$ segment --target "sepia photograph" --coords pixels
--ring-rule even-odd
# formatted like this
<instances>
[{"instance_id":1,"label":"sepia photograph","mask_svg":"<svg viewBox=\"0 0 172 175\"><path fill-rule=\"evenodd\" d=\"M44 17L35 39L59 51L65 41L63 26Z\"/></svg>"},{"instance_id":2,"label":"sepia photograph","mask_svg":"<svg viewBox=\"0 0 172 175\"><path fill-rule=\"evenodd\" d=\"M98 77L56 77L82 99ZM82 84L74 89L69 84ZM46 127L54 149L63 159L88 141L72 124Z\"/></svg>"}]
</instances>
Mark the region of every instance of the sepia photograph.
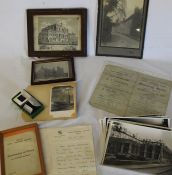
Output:
<instances>
[{"instance_id":1,"label":"sepia photograph","mask_svg":"<svg viewBox=\"0 0 172 175\"><path fill-rule=\"evenodd\" d=\"M37 54L37 56L64 56L68 55L73 56L77 55L84 56L85 52L86 40L86 33L84 28L86 27L86 9L47 9L33 10L31 9L27 11L28 19L28 41L29 55L33 55Z\"/></svg>"},{"instance_id":2,"label":"sepia photograph","mask_svg":"<svg viewBox=\"0 0 172 175\"><path fill-rule=\"evenodd\" d=\"M105 152L103 163L105 165L121 167L141 172L156 174L167 175L172 173L172 131L170 131L154 128L143 126L138 125L127 122L119 121L118 120L112 122L109 128L108 132L108 136L106 144L107 146Z\"/></svg>"},{"instance_id":3,"label":"sepia photograph","mask_svg":"<svg viewBox=\"0 0 172 175\"><path fill-rule=\"evenodd\" d=\"M74 91L72 86L62 86L60 87L61 86L52 88L51 99L51 112L62 111L73 110L74 108Z\"/></svg>"},{"instance_id":4,"label":"sepia photograph","mask_svg":"<svg viewBox=\"0 0 172 175\"><path fill-rule=\"evenodd\" d=\"M32 68L31 83L32 85L41 84L53 83L58 82L73 81L75 80L75 76L74 63L73 58L64 58L60 59L56 59L37 61L33 61L32 64Z\"/></svg>"},{"instance_id":5,"label":"sepia photograph","mask_svg":"<svg viewBox=\"0 0 172 175\"><path fill-rule=\"evenodd\" d=\"M113 55L120 56L132 56L132 52L142 49L145 30L145 24L147 13L147 9L148 1L146 0L99 0L99 14L98 18L97 41L97 54ZM111 48L116 48L116 50L111 52ZM129 51L125 49L130 49L130 53ZM134 54L133 54L133 56L138 56Z\"/></svg>"}]
</instances>

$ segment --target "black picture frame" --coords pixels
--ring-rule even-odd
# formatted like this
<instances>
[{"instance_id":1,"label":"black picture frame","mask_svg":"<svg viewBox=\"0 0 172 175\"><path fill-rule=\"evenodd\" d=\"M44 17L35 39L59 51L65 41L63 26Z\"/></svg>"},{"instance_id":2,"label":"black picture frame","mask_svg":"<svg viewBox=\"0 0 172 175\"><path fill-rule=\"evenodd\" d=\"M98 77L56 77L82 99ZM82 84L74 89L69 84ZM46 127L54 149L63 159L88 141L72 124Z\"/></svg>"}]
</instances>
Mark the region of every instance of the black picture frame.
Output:
<instances>
[{"instance_id":1,"label":"black picture frame","mask_svg":"<svg viewBox=\"0 0 172 175\"><path fill-rule=\"evenodd\" d=\"M146 27L147 17L148 12L149 0L135 0L135 4L128 4L134 1L122 0L98 0L98 12L97 27L96 50L96 55L103 56L117 56L121 57L142 58L143 56L144 43Z\"/></svg>"},{"instance_id":2,"label":"black picture frame","mask_svg":"<svg viewBox=\"0 0 172 175\"><path fill-rule=\"evenodd\" d=\"M78 57L76 56L82 57L87 56L87 8L77 8L73 9L27 9L27 20L28 42L28 57L58 57L65 56Z\"/></svg>"},{"instance_id":3,"label":"black picture frame","mask_svg":"<svg viewBox=\"0 0 172 175\"><path fill-rule=\"evenodd\" d=\"M31 85L36 85L54 83L60 82L75 81L75 75L74 60L73 58L65 57L67 58L50 59L34 61L32 62L31 81Z\"/></svg>"}]
</instances>

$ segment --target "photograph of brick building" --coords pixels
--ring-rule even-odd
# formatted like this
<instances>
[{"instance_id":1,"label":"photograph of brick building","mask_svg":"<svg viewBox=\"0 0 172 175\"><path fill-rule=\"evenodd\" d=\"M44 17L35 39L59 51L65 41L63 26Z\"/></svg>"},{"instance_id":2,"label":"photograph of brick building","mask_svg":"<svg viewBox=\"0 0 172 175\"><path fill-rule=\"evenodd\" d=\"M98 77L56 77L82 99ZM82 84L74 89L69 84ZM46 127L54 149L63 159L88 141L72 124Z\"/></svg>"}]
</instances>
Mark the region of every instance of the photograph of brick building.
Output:
<instances>
[{"instance_id":1,"label":"photograph of brick building","mask_svg":"<svg viewBox=\"0 0 172 175\"><path fill-rule=\"evenodd\" d=\"M104 159L103 162L104 165L119 166L123 166L130 169L135 169L141 171L152 172L150 171L156 169L160 173L166 166L167 170L171 169L172 163L172 139L170 136L172 131L166 131L158 129L141 126L133 125L133 127L131 130L132 124L123 122L114 122L111 128ZM159 138L162 135L164 135L164 139Z\"/></svg>"},{"instance_id":2,"label":"photograph of brick building","mask_svg":"<svg viewBox=\"0 0 172 175\"><path fill-rule=\"evenodd\" d=\"M35 28L34 33L34 49L37 51L77 51L81 49L81 16L79 15L42 15L38 16L34 16L34 27Z\"/></svg>"},{"instance_id":3,"label":"photograph of brick building","mask_svg":"<svg viewBox=\"0 0 172 175\"><path fill-rule=\"evenodd\" d=\"M36 82L40 81L44 81L56 79L61 79L68 78L69 76L69 69L68 62L66 61L63 61L59 62L53 62L53 65L52 62L48 63L43 63L35 64L35 70L34 81Z\"/></svg>"},{"instance_id":4,"label":"photograph of brick building","mask_svg":"<svg viewBox=\"0 0 172 175\"><path fill-rule=\"evenodd\" d=\"M64 27L62 23L57 23L48 26L42 29L40 33L39 32L39 37L38 42L41 46L41 44L56 45L77 45L78 43L78 39L76 34L74 33L70 33L68 29L65 27Z\"/></svg>"}]
</instances>

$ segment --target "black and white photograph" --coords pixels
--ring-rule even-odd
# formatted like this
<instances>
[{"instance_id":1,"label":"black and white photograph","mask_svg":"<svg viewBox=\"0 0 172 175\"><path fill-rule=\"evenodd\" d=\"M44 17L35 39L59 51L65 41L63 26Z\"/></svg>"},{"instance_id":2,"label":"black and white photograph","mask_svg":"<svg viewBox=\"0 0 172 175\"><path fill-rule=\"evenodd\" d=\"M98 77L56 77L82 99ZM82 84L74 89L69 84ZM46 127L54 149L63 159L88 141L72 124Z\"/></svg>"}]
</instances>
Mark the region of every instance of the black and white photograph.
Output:
<instances>
[{"instance_id":1,"label":"black and white photograph","mask_svg":"<svg viewBox=\"0 0 172 175\"><path fill-rule=\"evenodd\" d=\"M73 87L69 86L64 86L60 87L56 87L52 88L51 99L51 112L62 111L66 111L73 110L74 108L74 92Z\"/></svg>"},{"instance_id":2,"label":"black and white photograph","mask_svg":"<svg viewBox=\"0 0 172 175\"><path fill-rule=\"evenodd\" d=\"M47 9L43 10L28 10L28 42L29 54L32 54L36 53L39 55L40 53L44 54L44 56L57 56L61 55L62 56L67 56L65 55L71 56L73 54L81 54L86 54L82 51L85 51L83 47L84 45L85 47L85 29L82 28L86 26L84 19L85 21L86 17L86 9L56 9L58 10L50 9ZM32 49L32 53L31 52Z\"/></svg>"},{"instance_id":3,"label":"black and white photograph","mask_svg":"<svg viewBox=\"0 0 172 175\"><path fill-rule=\"evenodd\" d=\"M106 117L104 123L105 121L105 125L108 126L110 122L111 123L114 120L121 120L133 122L140 124L141 124L152 127L158 127L164 129L170 130L170 121L172 121L168 118L164 116L159 116L155 115L153 116L149 115L151 116L147 116L131 117Z\"/></svg>"},{"instance_id":4,"label":"black and white photograph","mask_svg":"<svg viewBox=\"0 0 172 175\"><path fill-rule=\"evenodd\" d=\"M147 9L148 1L146 0L99 0L99 14L98 18L97 41L97 54L108 55L125 56L132 57L130 56L137 57L141 56L142 55L137 55L138 51L136 51L141 49L141 51L142 51L145 29L145 25L147 13Z\"/></svg>"},{"instance_id":5,"label":"black and white photograph","mask_svg":"<svg viewBox=\"0 0 172 175\"><path fill-rule=\"evenodd\" d=\"M41 84L53 83L58 82L73 81L75 80L75 76L74 63L73 58L65 58L61 59L56 59L37 61L33 61L32 64L32 70L31 83L32 85Z\"/></svg>"},{"instance_id":6,"label":"black and white photograph","mask_svg":"<svg viewBox=\"0 0 172 175\"><path fill-rule=\"evenodd\" d=\"M106 143L106 148L103 161L103 165L115 166L129 169L141 172L149 173L153 174L170 175L172 174L172 131L168 131L166 130L142 126L127 122L117 120L112 122L110 126L108 131L108 135Z\"/></svg>"},{"instance_id":7,"label":"black and white photograph","mask_svg":"<svg viewBox=\"0 0 172 175\"><path fill-rule=\"evenodd\" d=\"M38 16L35 16L34 19L35 32L34 35L34 49L37 51L52 51L56 50L63 51L69 50L67 51L73 51L80 50L81 48L80 37L81 39L81 26L80 28L81 23L81 19L80 15L55 15L47 16L42 15Z\"/></svg>"}]
</instances>

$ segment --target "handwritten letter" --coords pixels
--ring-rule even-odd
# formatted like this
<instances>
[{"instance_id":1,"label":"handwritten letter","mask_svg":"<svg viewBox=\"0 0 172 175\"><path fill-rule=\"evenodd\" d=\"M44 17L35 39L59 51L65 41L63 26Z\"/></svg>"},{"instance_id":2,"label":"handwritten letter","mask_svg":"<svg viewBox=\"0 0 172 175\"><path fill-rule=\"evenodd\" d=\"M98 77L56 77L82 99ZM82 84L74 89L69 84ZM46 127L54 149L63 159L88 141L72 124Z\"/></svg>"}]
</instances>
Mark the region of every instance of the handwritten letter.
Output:
<instances>
[{"instance_id":1,"label":"handwritten letter","mask_svg":"<svg viewBox=\"0 0 172 175\"><path fill-rule=\"evenodd\" d=\"M78 126L74 127L70 127L62 128L42 129L41 132L43 143L43 147L47 168L47 174L50 175L96 175L96 171L94 154L94 150L92 132L91 126Z\"/></svg>"}]
</instances>

